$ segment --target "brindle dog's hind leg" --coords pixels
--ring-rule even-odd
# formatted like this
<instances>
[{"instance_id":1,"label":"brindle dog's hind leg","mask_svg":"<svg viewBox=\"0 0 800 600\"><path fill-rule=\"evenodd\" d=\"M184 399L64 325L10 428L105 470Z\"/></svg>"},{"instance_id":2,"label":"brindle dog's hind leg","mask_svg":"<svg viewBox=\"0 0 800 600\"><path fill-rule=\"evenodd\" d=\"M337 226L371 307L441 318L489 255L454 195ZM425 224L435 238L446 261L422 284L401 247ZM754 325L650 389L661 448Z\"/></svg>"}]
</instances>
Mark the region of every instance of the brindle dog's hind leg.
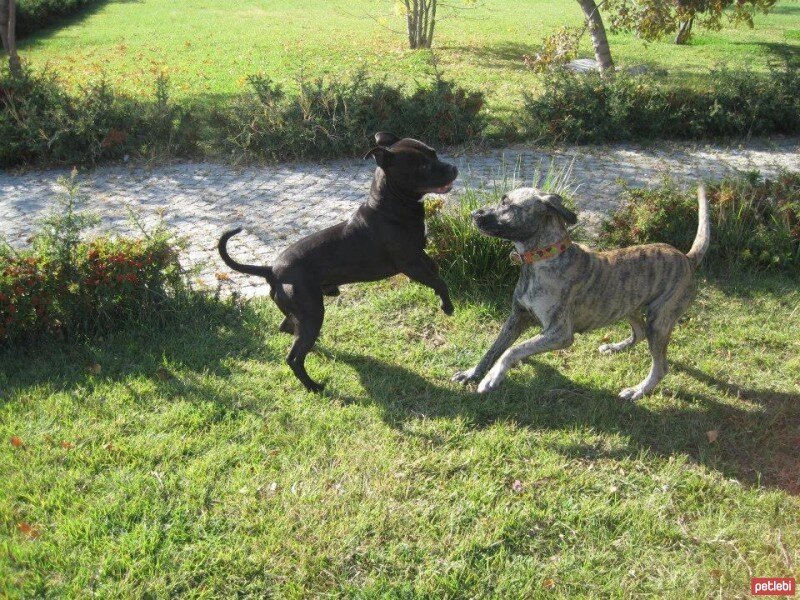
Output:
<instances>
[{"instance_id":1,"label":"brindle dog's hind leg","mask_svg":"<svg viewBox=\"0 0 800 600\"><path fill-rule=\"evenodd\" d=\"M623 399L635 401L650 393L666 375L668 370L667 355L667 349L672 332L678 320L690 303L692 298L692 281L688 282L676 290L672 290L654 301L648 308L646 334L652 359L651 369L647 377L636 386L623 389L618 396Z\"/></svg>"},{"instance_id":2,"label":"brindle dog's hind leg","mask_svg":"<svg viewBox=\"0 0 800 600\"><path fill-rule=\"evenodd\" d=\"M612 354L630 348L640 341L645 338L645 323L638 309L636 312L628 316L632 332L628 338L620 342L614 343L602 344L598 349L601 354Z\"/></svg>"}]
</instances>

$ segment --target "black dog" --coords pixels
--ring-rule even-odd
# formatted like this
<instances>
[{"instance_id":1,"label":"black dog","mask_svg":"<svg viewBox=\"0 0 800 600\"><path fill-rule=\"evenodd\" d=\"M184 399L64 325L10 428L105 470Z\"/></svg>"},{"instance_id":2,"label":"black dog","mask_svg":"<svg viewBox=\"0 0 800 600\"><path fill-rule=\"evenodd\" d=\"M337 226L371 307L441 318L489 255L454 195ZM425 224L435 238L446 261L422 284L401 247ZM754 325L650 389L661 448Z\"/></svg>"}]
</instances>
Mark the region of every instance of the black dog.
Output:
<instances>
[{"instance_id":1,"label":"black dog","mask_svg":"<svg viewBox=\"0 0 800 600\"><path fill-rule=\"evenodd\" d=\"M377 145L364 158L375 157L377 167L368 199L348 220L308 236L289 246L270 267L236 263L227 253L226 244L241 228L224 233L217 246L225 264L236 271L266 277L271 289L270 295L285 316L279 330L295 335L295 339L286 361L307 390L318 392L324 387L310 378L304 366L305 358L317 339L324 319L323 295L334 296L339 294L338 286L347 283L379 280L400 273L433 289L440 298L442 310L449 315L454 311L446 284L439 276L437 266L424 251L425 241L424 210L421 200L426 193L447 193L458 174L456 166L440 161L433 149L414 139L401 139L393 134L382 132L375 135Z\"/></svg>"}]
</instances>

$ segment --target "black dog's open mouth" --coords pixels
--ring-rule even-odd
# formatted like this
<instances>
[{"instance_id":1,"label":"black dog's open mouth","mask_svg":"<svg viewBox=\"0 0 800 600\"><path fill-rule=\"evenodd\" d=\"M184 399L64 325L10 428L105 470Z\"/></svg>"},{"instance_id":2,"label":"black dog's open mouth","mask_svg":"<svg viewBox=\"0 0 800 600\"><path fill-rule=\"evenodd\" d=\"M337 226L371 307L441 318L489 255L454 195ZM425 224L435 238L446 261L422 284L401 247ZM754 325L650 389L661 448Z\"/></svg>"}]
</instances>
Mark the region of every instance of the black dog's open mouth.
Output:
<instances>
[{"instance_id":1,"label":"black dog's open mouth","mask_svg":"<svg viewBox=\"0 0 800 600\"><path fill-rule=\"evenodd\" d=\"M453 182L452 182L440 187L428 189L425 193L445 194L451 191L453 187Z\"/></svg>"}]
</instances>

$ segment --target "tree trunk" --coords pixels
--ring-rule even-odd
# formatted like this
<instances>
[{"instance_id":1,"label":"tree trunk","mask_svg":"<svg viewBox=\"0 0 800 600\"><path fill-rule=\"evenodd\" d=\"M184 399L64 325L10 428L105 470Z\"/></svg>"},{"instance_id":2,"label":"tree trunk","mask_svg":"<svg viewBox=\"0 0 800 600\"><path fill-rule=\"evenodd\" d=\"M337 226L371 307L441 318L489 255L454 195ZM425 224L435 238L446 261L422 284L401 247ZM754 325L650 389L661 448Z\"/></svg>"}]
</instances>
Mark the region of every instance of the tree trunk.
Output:
<instances>
[{"instance_id":1,"label":"tree trunk","mask_svg":"<svg viewBox=\"0 0 800 600\"><path fill-rule=\"evenodd\" d=\"M431 47L435 24L437 0L404 0L407 22L407 31L410 49L428 48Z\"/></svg>"},{"instance_id":2,"label":"tree trunk","mask_svg":"<svg viewBox=\"0 0 800 600\"><path fill-rule=\"evenodd\" d=\"M690 37L694 19L691 18L686 21L681 21L679 25L679 29L675 39L675 44L682 45L686 43Z\"/></svg>"},{"instance_id":3,"label":"tree trunk","mask_svg":"<svg viewBox=\"0 0 800 600\"><path fill-rule=\"evenodd\" d=\"M3 49L9 55L9 66L12 73L17 74L20 72L21 68L19 57L17 52L15 31L16 29L16 4L15 0L0 0L0 39Z\"/></svg>"},{"instance_id":4,"label":"tree trunk","mask_svg":"<svg viewBox=\"0 0 800 600\"><path fill-rule=\"evenodd\" d=\"M595 0L578 0L585 16L592 40L596 59L602 73L614 73L614 66L603 22L597 5Z\"/></svg>"}]
</instances>

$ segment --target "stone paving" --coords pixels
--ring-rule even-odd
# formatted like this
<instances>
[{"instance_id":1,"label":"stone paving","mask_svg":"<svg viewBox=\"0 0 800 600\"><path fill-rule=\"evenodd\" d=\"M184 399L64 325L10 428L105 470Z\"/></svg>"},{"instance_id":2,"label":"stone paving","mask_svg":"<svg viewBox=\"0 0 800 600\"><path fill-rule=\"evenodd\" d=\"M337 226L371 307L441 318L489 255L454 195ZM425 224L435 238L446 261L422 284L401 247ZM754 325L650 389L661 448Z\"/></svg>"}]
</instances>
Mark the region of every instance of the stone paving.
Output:
<instances>
[{"instance_id":1,"label":"stone paving","mask_svg":"<svg viewBox=\"0 0 800 600\"><path fill-rule=\"evenodd\" d=\"M246 297L269 292L262 279L231 273L221 262L214 247L222 230L241 225L246 229L230 243L231 254L243 262L268 263L287 244L311 232L346 218L366 197L374 168L371 163L354 159L321 163L297 163L240 168L208 163L185 163L149 168L141 165L101 167L80 176L83 191L90 197L89 209L103 218L99 229L117 232L131 232L131 211L147 229L161 220L188 241L184 266L199 266L199 278L206 286L222 286L225 293L237 288ZM616 207L621 181L637 186L657 184L667 174L682 185L690 185L702 178L718 178L739 171L757 170L770 175L781 169L800 171L800 138L777 138L770 140L754 140L738 146L713 146L693 144L662 144L644 147L629 145L567 148L543 151L528 144L476 153L451 153L449 157L458 164L461 175L452 196L467 185L479 189L529 183L536 172L546 171L552 162L559 170L569 170L582 218L591 224ZM68 175L67 169L38 171L22 174L0 173L0 236L15 247L24 247L36 221L52 207L58 175Z\"/></svg>"}]
</instances>

